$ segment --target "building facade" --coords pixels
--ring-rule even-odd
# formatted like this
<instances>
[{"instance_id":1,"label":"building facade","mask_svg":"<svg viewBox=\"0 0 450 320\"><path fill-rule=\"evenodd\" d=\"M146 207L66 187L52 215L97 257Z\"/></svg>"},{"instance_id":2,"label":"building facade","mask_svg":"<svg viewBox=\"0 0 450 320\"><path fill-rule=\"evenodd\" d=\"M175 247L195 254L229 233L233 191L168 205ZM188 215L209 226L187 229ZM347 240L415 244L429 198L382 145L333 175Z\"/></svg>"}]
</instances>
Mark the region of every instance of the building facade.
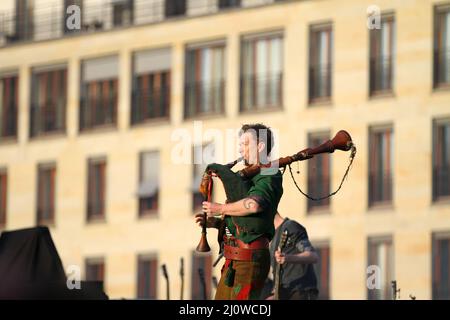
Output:
<instances>
[{"instance_id":1,"label":"building facade","mask_svg":"<svg viewBox=\"0 0 450 320\"><path fill-rule=\"evenodd\" d=\"M215 230L207 232L213 253L200 255L193 253L201 236L193 217L203 199L196 190L204 164L192 162L203 146L213 145L216 154L228 154L221 161L234 160L238 153L225 152L224 143L196 131L239 129L244 122L263 122L277 130L280 156L287 156L331 138L341 129L349 131L358 150L347 180L335 197L316 202L301 196L288 174L284 175L284 194L278 210L281 214L302 222L321 258L316 267L323 299L392 299L391 281L396 281L403 299L450 299L450 207L450 2L429 0L423 1L308 0L302 1L242 0L231 1L173 0L98 1L10 0L0 3L0 207L0 230L12 230L40 225L48 225L65 268L80 266L83 278L104 280L105 292L112 298L166 299L166 286L161 267L167 266L172 299L203 299L202 275L209 298L214 294L213 276L219 278L220 266L210 267L218 252ZM336 190L349 162L349 154L338 151L330 155L321 155L292 167L299 186L316 197ZM187 161L179 161L180 132L189 133ZM185 264L185 286L181 294L180 258ZM217 188L216 201L225 201L223 190Z\"/></svg>"}]
</instances>

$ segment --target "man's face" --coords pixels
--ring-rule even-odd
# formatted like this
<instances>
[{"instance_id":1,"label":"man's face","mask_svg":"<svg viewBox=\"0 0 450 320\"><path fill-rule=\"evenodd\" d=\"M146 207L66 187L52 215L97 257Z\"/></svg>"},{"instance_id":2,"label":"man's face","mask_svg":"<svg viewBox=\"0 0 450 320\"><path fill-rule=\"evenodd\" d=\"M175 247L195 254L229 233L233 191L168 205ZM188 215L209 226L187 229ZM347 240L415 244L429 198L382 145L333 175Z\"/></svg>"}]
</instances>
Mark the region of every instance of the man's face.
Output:
<instances>
[{"instance_id":1,"label":"man's face","mask_svg":"<svg viewBox=\"0 0 450 320\"><path fill-rule=\"evenodd\" d=\"M239 151L240 155L244 158L244 161L246 166L259 163L258 162L258 145L256 139L256 137L250 132L245 132L240 136L239 147Z\"/></svg>"}]
</instances>

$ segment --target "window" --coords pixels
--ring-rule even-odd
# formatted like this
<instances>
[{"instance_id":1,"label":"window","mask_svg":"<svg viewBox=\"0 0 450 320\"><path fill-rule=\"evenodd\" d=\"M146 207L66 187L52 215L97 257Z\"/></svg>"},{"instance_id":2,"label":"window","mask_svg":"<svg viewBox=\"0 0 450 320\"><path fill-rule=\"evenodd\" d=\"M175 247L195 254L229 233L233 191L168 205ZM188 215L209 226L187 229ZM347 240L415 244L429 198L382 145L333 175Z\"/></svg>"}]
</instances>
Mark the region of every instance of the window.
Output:
<instances>
[{"instance_id":1,"label":"window","mask_svg":"<svg viewBox=\"0 0 450 320\"><path fill-rule=\"evenodd\" d=\"M158 258L152 255L148 256L144 255L138 255L138 272L137 299L157 299L157 282L158 276L157 272L158 264Z\"/></svg>"},{"instance_id":2,"label":"window","mask_svg":"<svg viewBox=\"0 0 450 320\"><path fill-rule=\"evenodd\" d=\"M450 233L434 233L432 237L432 299L435 300L441 299L450 300L450 266L449 262L450 252Z\"/></svg>"},{"instance_id":3,"label":"window","mask_svg":"<svg viewBox=\"0 0 450 320\"><path fill-rule=\"evenodd\" d=\"M55 206L55 199L56 169L55 164L42 164L38 166L38 179L37 202L37 224L39 225L54 224Z\"/></svg>"},{"instance_id":4,"label":"window","mask_svg":"<svg viewBox=\"0 0 450 320\"><path fill-rule=\"evenodd\" d=\"M395 19L393 15L383 15L381 18L381 29L374 29L370 30L370 94L373 95L379 93L391 92L393 89L393 82L394 72L393 63L395 55Z\"/></svg>"},{"instance_id":5,"label":"window","mask_svg":"<svg viewBox=\"0 0 450 320\"><path fill-rule=\"evenodd\" d=\"M133 71L134 69L133 80L132 109L131 114L131 124L141 123L149 119L164 118L168 118L170 109L171 53L170 48L165 48L134 53Z\"/></svg>"},{"instance_id":6,"label":"window","mask_svg":"<svg viewBox=\"0 0 450 320\"><path fill-rule=\"evenodd\" d=\"M16 14L15 25L15 40L21 41L22 40L32 40L34 31L33 10L34 12L33 4L34 0L16 0L15 3Z\"/></svg>"},{"instance_id":7,"label":"window","mask_svg":"<svg viewBox=\"0 0 450 320\"><path fill-rule=\"evenodd\" d=\"M118 90L118 60L117 56L105 57L87 60L82 63L82 80L81 89L80 112L80 130L91 129L96 127L116 125Z\"/></svg>"},{"instance_id":8,"label":"window","mask_svg":"<svg viewBox=\"0 0 450 320\"><path fill-rule=\"evenodd\" d=\"M310 39L309 66L309 102L311 103L325 101L329 101L331 97L332 85L332 61L333 39L332 25L330 24L311 25L309 35Z\"/></svg>"},{"instance_id":9,"label":"window","mask_svg":"<svg viewBox=\"0 0 450 320\"><path fill-rule=\"evenodd\" d=\"M393 159L393 137L394 133L392 127L387 126L385 127L376 127L370 128L369 139L369 205L371 206L377 204L390 204L392 201Z\"/></svg>"},{"instance_id":10,"label":"window","mask_svg":"<svg viewBox=\"0 0 450 320\"><path fill-rule=\"evenodd\" d=\"M215 114L223 112L224 108L225 92L225 45L223 41L219 41L201 47L189 46L186 53L185 90L185 118L191 117L204 114Z\"/></svg>"},{"instance_id":11,"label":"window","mask_svg":"<svg viewBox=\"0 0 450 320\"><path fill-rule=\"evenodd\" d=\"M30 114L30 136L33 137L46 133L65 130L65 122L67 94L67 68L64 66L51 66L53 67L38 68L33 71L32 80L32 92Z\"/></svg>"},{"instance_id":12,"label":"window","mask_svg":"<svg viewBox=\"0 0 450 320\"><path fill-rule=\"evenodd\" d=\"M105 219L105 206L106 184L106 159L88 159L88 190L87 201L88 199L87 208L87 217L88 221L100 219Z\"/></svg>"},{"instance_id":13,"label":"window","mask_svg":"<svg viewBox=\"0 0 450 320\"><path fill-rule=\"evenodd\" d=\"M317 287L319 291L319 296L318 298L322 300L326 300L330 299L330 246L328 242L320 242L313 245L319 257L318 263L314 265L317 281Z\"/></svg>"},{"instance_id":14,"label":"window","mask_svg":"<svg viewBox=\"0 0 450 320\"><path fill-rule=\"evenodd\" d=\"M0 169L0 228L4 228L6 226L7 208L7 174L6 169Z\"/></svg>"},{"instance_id":15,"label":"window","mask_svg":"<svg viewBox=\"0 0 450 320\"><path fill-rule=\"evenodd\" d=\"M377 273L380 278L379 283L380 289L375 288L371 289L368 289L368 299L373 300L389 300L393 298L391 281L395 280L394 269L394 261L393 242L391 236L387 236L385 237L369 237L368 242L368 266L375 266L379 272Z\"/></svg>"},{"instance_id":16,"label":"window","mask_svg":"<svg viewBox=\"0 0 450 320\"><path fill-rule=\"evenodd\" d=\"M167 18L169 17L182 15L186 14L186 0L165 0L165 17Z\"/></svg>"},{"instance_id":17,"label":"window","mask_svg":"<svg viewBox=\"0 0 450 320\"><path fill-rule=\"evenodd\" d=\"M104 286L105 276L105 268L104 259L102 258L88 258L90 259L86 259L85 263L86 281L87 281L101 282L102 290Z\"/></svg>"},{"instance_id":18,"label":"window","mask_svg":"<svg viewBox=\"0 0 450 320\"><path fill-rule=\"evenodd\" d=\"M434 87L436 88L450 85L450 5L445 5L435 7L434 18L434 56L433 67Z\"/></svg>"},{"instance_id":19,"label":"window","mask_svg":"<svg viewBox=\"0 0 450 320\"><path fill-rule=\"evenodd\" d=\"M133 22L133 13L134 1L132 0L122 0L120 1L116 1L112 3L113 9L113 26L117 27L120 26L124 26L131 25Z\"/></svg>"},{"instance_id":20,"label":"window","mask_svg":"<svg viewBox=\"0 0 450 320\"><path fill-rule=\"evenodd\" d=\"M201 211L202 203L204 200L202 195L199 190L200 185L203 175L208 164L215 162L215 148L214 143L210 143L203 145L198 145L193 147L193 169L192 202L193 206L192 207L193 213L197 213Z\"/></svg>"},{"instance_id":21,"label":"window","mask_svg":"<svg viewBox=\"0 0 450 320\"><path fill-rule=\"evenodd\" d=\"M243 38L242 44L241 59L240 110L245 112L253 110L282 107L283 75L283 34L278 32L261 35L250 35Z\"/></svg>"},{"instance_id":22,"label":"window","mask_svg":"<svg viewBox=\"0 0 450 320\"><path fill-rule=\"evenodd\" d=\"M450 194L450 119L439 119L433 121L433 193L433 201L437 201L442 199L449 198Z\"/></svg>"},{"instance_id":23,"label":"window","mask_svg":"<svg viewBox=\"0 0 450 320\"><path fill-rule=\"evenodd\" d=\"M81 30L77 29L69 29L66 22L73 13L72 11L68 11L71 13L66 13L69 6L75 5L79 7L80 9L80 17L81 21L80 22L80 26L83 26L83 16L84 18L83 9L83 0L64 0L63 15L64 19L62 25L63 29L63 33L66 34L78 32Z\"/></svg>"},{"instance_id":24,"label":"window","mask_svg":"<svg viewBox=\"0 0 450 320\"><path fill-rule=\"evenodd\" d=\"M148 215L155 215L158 209L159 179L159 173L160 169L159 160L159 152L142 152L140 155L140 171L138 195L139 199L139 215L140 217Z\"/></svg>"},{"instance_id":25,"label":"window","mask_svg":"<svg viewBox=\"0 0 450 320\"><path fill-rule=\"evenodd\" d=\"M227 8L240 7L241 3L241 0L220 0L218 1L219 5L219 8L222 9Z\"/></svg>"},{"instance_id":26,"label":"window","mask_svg":"<svg viewBox=\"0 0 450 320\"><path fill-rule=\"evenodd\" d=\"M310 159L307 164L308 166L308 194L315 198L326 196L330 193L330 158L329 154L319 154ZM329 140L329 133L316 133L314 134L309 134L308 139L308 146L318 146L325 141ZM308 211L311 212L315 209L319 209L328 208L330 203L330 197L319 201L315 201L308 199Z\"/></svg>"},{"instance_id":27,"label":"window","mask_svg":"<svg viewBox=\"0 0 450 320\"><path fill-rule=\"evenodd\" d=\"M18 95L18 76L14 74L9 75L3 74L5 75L0 75L0 139L10 137L16 137L17 133Z\"/></svg>"},{"instance_id":28,"label":"window","mask_svg":"<svg viewBox=\"0 0 450 320\"><path fill-rule=\"evenodd\" d=\"M192 264L191 287L191 300L209 300L211 295L212 269L212 258L210 254L199 254L193 251L192 256Z\"/></svg>"}]
</instances>

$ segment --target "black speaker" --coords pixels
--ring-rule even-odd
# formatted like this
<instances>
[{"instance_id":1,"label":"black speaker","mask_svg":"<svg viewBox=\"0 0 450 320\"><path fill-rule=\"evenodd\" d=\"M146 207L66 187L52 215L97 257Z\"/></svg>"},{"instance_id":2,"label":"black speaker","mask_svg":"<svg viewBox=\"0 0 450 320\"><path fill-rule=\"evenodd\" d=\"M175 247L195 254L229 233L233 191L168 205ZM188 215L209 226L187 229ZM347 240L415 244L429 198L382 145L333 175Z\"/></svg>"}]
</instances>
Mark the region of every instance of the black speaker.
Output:
<instances>
[{"instance_id":1,"label":"black speaker","mask_svg":"<svg viewBox=\"0 0 450 320\"><path fill-rule=\"evenodd\" d=\"M70 299L99 299L103 300L108 298L102 289L102 283L88 282L81 282L81 288L70 290L67 285L67 280L62 263L47 226L34 228L2 232L0 238L0 299Z\"/></svg>"}]
</instances>

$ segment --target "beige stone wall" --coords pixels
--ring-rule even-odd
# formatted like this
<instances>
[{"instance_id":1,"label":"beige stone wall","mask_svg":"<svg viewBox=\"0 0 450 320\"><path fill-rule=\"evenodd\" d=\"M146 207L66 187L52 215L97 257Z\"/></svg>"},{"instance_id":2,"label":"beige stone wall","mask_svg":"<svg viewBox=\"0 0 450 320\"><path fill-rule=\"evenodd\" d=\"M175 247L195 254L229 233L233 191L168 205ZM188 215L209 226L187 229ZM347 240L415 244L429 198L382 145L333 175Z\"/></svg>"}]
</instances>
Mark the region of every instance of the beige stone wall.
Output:
<instances>
[{"instance_id":1,"label":"beige stone wall","mask_svg":"<svg viewBox=\"0 0 450 320\"><path fill-rule=\"evenodd\" d=\"M297 192L289 177L285 175L283 198L279 208L281 213L302 222L307 228L312 241L329 240L331 245L331 298L336 299L365 299L367 236L392 234L395 253L395 274L404 299L411 293L419 299L431 299L431 232L450 229L450 205L431 203L431 127L433 118L450 115L450 91L432 91L432 6L442 1L377 1L381 9L396 12L395 93L393 97L368 99L368 30L366 26L366 9L373 1L352 0L328 1L297 1L235 11L198 18L186 19L31 44L20 44L0 49L0 70L17 69L20 77L18 142L0 143L0 167L7 167L9 175L8 212L7 230L34 226L35 220L37 163L51 160L57 163L56 223L51 231L64 265L77 264L83 266L85 257L104 256L106 264L106 290L111 298L133 298L136 294L137 254L156 252L160 263L166 263L170 273L172 298L178 298L180 285L178 274L180 256L185 257L186 275L185 297L190 297L190 253L198 243L200 231L193 223L190 191L192 170L190 165L171 164L172 133L175 128L193 129L192 121L183 120L184 51L186 44L213 39L226 39L226 115L204 119L203 128L238 128L242 123L258 121L269 124L280 132L280 155L289 155L307 146L307 133L326 129L333 135L341 128L349 131L359 149L352 170L340 193L332 199L329 212L315 216L306 215L306 199ZM241 35L266 30L284 30L284 68L283 109L279 111L239 115L239 48ZM130 128L130 68L132 51L163 46L172 47L172 100L170 122ZM78 134L78 103L81 59L117 53L120 59L118 129ZM32 140L28 138L29 115L30 67L61 62L68 63L67 134ZM368 147L368 126L381 123L392 123L394 130L394 199L392 209L377 210L368 209L367 195ZM333 59L334 63L332 104L324 106L307 107L308 30L310 23L332 20L334 37ZM159 216L153 219L137 219L138 154L145 150L159 150L161 157L161 191ZM106 223L87 224L85 217L87 158L98 155L107 156ZM332 189L336 188L348 164L348 153L337 152L332 155ZM299 181L306 190L306 163L301 163ZM165 285L162 276L159 280L159 298L165 299ZM216 233L211 231L208 238L211 245L215 245ZM213 247L214 259L218 247ZM216 198L223 200L223 193Z\"/></svg>"}]
</instances>

